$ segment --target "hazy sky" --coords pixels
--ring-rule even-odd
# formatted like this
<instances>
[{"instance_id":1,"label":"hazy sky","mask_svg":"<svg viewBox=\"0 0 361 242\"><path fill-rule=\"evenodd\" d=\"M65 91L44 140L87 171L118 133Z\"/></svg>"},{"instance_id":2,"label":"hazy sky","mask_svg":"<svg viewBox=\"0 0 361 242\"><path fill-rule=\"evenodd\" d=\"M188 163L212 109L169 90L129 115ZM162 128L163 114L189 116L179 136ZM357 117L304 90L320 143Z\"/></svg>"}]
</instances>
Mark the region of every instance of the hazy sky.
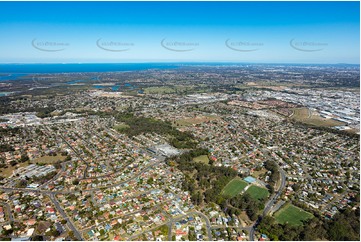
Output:
<instances>
[{"instance_id":1,"label":"hazy sky","mask_svg":"<svg viewBox=\"0 0 361 242\"><path fill-rule=\"evenodd\" d=\"M0 63L27 62L125 62L216 61L278 63L359 63L360 42L359 21L359 2L155 2L27 2L0 2Z\"/></svg>"}]
</instances>

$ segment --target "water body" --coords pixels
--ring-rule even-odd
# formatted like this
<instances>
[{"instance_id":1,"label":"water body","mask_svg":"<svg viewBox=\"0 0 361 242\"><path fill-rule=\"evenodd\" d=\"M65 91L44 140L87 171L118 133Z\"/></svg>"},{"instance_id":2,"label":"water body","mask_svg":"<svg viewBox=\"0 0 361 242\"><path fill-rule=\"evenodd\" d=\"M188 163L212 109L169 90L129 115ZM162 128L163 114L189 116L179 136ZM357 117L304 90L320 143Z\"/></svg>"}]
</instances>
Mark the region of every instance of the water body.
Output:
<instances>
[{"instance_id":1,"label":"water body","mask_svg":"<svg viewBox=\"0 0 361 242\"><path fill-rule=\"evenodd\" d=\"M134 86L133 85L129 83L126 83L124 84L125 88L132 90L134 90Z\"/></svg>"},{"instance_id":2,"label":"water body","mask_svg":"<svg viewBox=\"0 0 361 242\"><path fill-rule=\"evenodd\" d=\"M70 84L75 84L83 82L87 82L84 80L72 80L74 81L70 81L66 83L68 84L72 85Z\"/></svg>"},{"instance_id":3,"label":"water body","mask_svg":"<svg viewBox=\"0 0 361 242\"><path fill-rule=\"evenodd\" d=\"M167 63L107 63L95 64L87 63L85 64L0 64L0 73L11 73L12 75L17 74L21 74L50 73L57 73L92 72L115 72L132 71L154 69L172 69L177 68L185 64ZM93 78L97 81L97 76Z\"/></svg>"},{"instance_id":4,"label":"water body","mask_svg":"<svg viewBox=\"0 0 361 242\"><path fill-rule=\"evenodd\" d=\"M103 85L99 84L100 85L94 85L93 87L97 89L107 89L111 88L111 91L115 91L113 92L119 91L120 88L121 90L121 85L117 84L112 86L107 85ZM125 90L126 89L134 90L134 86L133 85L129 83L125 83L124 86Z\"/></svg>"},{"instance_id":5,"label":"water body","mask_svg":"<svg viewBox=\"0 0 361 242\"><path fill-rule=\"evenodd\" d=\"M0 97L8 96L9 95L13 93L14 92L0 92Z\"/></svg>"},{"instance_id":6,"label":"water body","mask_svg":"<svg viewBox=\"0 0 361 242\"><path fill-rule=\"evenodd\" d=\"M348 64L350 65L342 64L283 64L271 63L265 64L249 63L245 62L243 63L221 62L185 62L179 63L173 62L175 63L101 63L57 64L0 64L0 73L17 74L26 75L24 74L47 73L61 73L84 72L116 72L131 71L155 69L175 69L175 68L191 66L196 67L223 67L221 66L238 67L252 65L279 66L316 66L325 67L329 66L336 67L342 67L344 66L358 68L360 65ZM0 80L9 80L4 75L0 75ZM11 75L11 78L18 78L19 76ZM95 81L98 77L93 77Z\"/></svg>"},{"instance_id":7,"label":"water body","mask_svg":"<svg viewBox=\"0 0 361 242\"><path fill-rule=\"evenodd\" d=\"M120 85L115 85L113 86L112 86L111 90L114 91L118 91L120 87Z\"/></svg>"},{"instance_id":8,"label":"water body","mask_svg":"<svg viewBox=\"0 0 361 242\"><path fill-rule=\"evenodd\" d=\"M121 85L115 85L111 86L107 85L94 85L93 87L96 89L107 89L111 88L112 89L110 90L115 92L119 90L120 86Z\"/></svg>"},{"instance_id":9,"label":"water body","mask_svg":"<svg viewBox=\"0 0 361 242\"><path fill-rule=\"evenodd\" d=\"M13 73L15 74L0 75L0 81L9 81L16 80L21 77L27 75L25 74L17 74ZM6 73L11 73L9 72L8 72Z\"/></svg>"}]
</instances>

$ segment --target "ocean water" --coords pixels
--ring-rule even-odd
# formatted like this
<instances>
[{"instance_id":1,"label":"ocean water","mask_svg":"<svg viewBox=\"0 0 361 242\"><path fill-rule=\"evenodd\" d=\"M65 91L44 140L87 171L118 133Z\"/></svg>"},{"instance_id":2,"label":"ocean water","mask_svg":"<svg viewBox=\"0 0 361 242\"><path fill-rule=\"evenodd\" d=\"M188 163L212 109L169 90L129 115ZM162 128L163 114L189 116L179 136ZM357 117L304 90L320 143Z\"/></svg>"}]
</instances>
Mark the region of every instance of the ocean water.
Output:
<instances>
[{"instance_id":1,"label":"ocean water","mask_svg":"<svg viewBox=\"0 0 361 242\"><path fill-rule=\"evenodd\" d=\"M0 64L0 73L4 73L15 74L19 75L40 73L54 73L89 72L117 72L142 70L155 69L172 69L177 68L185 64L169 63L111 63L97 64L85 63L83 64ZM5 75L0 75L0 80L8 80Z\"/></svg>"},{"instance_id":2,"label":"ocean water","mask_svg":"<svg viewBox=\"0 0 361 242\"><path fill-rule=\"evenodd\" d=\"M12 74L10 78L15 78L13 80L19 77L18 75L41 73L61 73L84 72L113 72L132 71L154 69L172 69L187 66L195 66L202 67L206 66L211 67L215 66L220 67L224 66L235 67L248 66L256 63L243 63L221 62L223 63L215 62L210 63L198 62L183 62L181 63L101 63L57 64L0 64L0 80L9 80L11 79L6 79L5 75L1 75L1 73ZM277 66L281 65L286 66L290 65L295 66L315 66L326 67L324 66L340 67L347 66L357 68L360 66L351 64L347 65L335 64L287 64L269 64L261 64L259 65ZM97 77L93 77L93 80L97 80Z\"/></svg>"},{"instance_id":3,"label":"ocean water","mask_svg":"<svg viewBox=\"0 0 361 242\"><path fill-rule=\"evenodd\" d=\"M20 74L12 73L14 74L10 74L0 75L0 81L12 80L16 80L20 77L27 75L25 74ZM10 73L9 71L8 73Z\"/></svg>"}]
</instances>

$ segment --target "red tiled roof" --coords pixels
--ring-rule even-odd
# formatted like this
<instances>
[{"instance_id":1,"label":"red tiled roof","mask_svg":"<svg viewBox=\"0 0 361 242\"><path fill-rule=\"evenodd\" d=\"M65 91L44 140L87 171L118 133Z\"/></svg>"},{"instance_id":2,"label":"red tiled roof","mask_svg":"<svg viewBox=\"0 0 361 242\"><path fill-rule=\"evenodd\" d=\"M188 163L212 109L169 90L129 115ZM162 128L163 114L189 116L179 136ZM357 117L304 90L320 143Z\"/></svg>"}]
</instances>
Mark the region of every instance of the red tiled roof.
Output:
<instances>
[{"instance_id":1,"label":"red tiled roof","mask_svg":"<svg viewBox=\"0 0 361 242\"><path fill-rule=\"evenodd\" d=\"M176 235L186 235L187 233L185 231L181 230L176 230Z\"/></svg>"}]
</instances>

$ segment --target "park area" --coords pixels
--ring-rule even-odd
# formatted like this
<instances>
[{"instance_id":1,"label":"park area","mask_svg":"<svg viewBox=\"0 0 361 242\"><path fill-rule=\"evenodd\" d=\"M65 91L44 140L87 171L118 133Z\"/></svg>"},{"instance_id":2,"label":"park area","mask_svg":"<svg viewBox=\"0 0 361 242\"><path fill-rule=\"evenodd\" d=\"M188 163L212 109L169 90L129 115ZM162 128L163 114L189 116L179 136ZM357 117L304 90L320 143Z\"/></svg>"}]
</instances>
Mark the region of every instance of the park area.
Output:
<instances>
[{"instance_id":1,"label":"park area","mask_svg":"<svg viewBox=\"0 0 361 242\"><path fill-rule=\"evenodd\" d=\"M130 128L130 126L124 123L120 123L116 125L115 124L114 129L117 130L119 132L123 132L125 130Z\"/></svg>"},{"instance_id":2,"label":"park area","mask_svg":"<svg viewBox=\"0 0 361 242\"><path fill-rule=\"evenodd\" d=\"M157 87L148 87L144 89L144 93L147 94L169 94L174 93L176 92L174 88L165 86L161 86Z\"/></svg>"},{"instance_id":3,"label":"park area","mask_svg":"<svg viewBox=\"0 0 361 242\"><path fill-rule=\"evenodd\" d=\"M64 161L66 158L66 156L62 156L61 154L57 154L56 156L50 156L48 155L36 158L30 161L25 162L16 164L15 166L8 165L7 168L0 168L0 175L6 177L10 177L16 169L17 169L21 167L25 167L29 165L30 164L49 165L53 165L58 161Z\"/></svg>"},{"instance_id":4,"label":"park area","mask_svg":"<svg viewBox=\"0 0 361 242\"><path fill-rule=\"evenodd\" d=\"M248 184L244 181L242 180L238 177L236 177L227 184L223 189L221 193L221 194L226 196L229 197L233 197L239 194Z\"/></svg>"},{"instance_id":5,"label":"park area","mask_svg":"<svg viewBox=\"0 0 361 242\"><path fill-rule=\"evenodd\" d=\"M66 156L62 156L61 154L57 154L56 156L50 156L48 155L37 158L31 161L31 163L36 164L34 163L43 164L53 164L57 162L58 161L64 161L66 158Z\"/></svg>"},{"instance_id":6,"label":"park area","mask_svg":"<svg viewBox=\"0 0 361 242\"><path fill-rule=\"evenodd\" d=\"M193 161L200 163L207 164L209 163L209 160L207 155L203 155L193 158Z\"/></svg>"},{"instance_id":7,"label":"park area","mask_svg":"<svg viewBox=\"0 0 361 242\"><path fill-rule=\"evenodd\" d=\"M302 225L303 221L305 221L312 218L313 216L311 213L307 212L302 209L295 206L291 204L286 204L286 205L276 212L274 216L277 222L281 224L283 224L287 223L293 226L298 226Z\"/></svg>"},{"instance_id":8,"label":"park area","mask_svg":"<svg viewBox=\"0 0 361 242\"><path fill-rule=\"evenodd\" d=\"M178 126L190 126L203 123L210 121L219 119L219 117L210 115L208 116L198 116L193 118L189 118L179 119L175 121L175 124Z\"/></svg>"},{"instance_id":9,"label":"park area","mask_svg":"<svg viewBox=\"0 0 361 242\"><path fill-rule=\"evenodd\" d=\"M249 187L246 192L247 193L253 198L256 199L263 199L268 197L269 195L269 193L267 189L263 188L253 185Z\"/></svg>"}]
</instances>

